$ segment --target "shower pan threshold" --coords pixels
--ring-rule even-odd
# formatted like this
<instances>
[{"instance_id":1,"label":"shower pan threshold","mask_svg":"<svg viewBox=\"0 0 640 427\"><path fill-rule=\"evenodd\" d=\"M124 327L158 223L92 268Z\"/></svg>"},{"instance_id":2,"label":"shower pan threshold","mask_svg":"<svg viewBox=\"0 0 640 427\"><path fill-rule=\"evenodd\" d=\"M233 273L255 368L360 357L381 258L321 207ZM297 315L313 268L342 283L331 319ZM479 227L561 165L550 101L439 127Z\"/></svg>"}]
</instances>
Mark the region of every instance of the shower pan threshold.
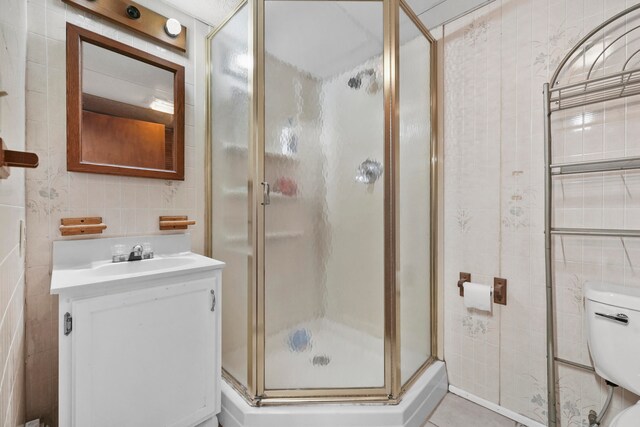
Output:
<instances>
[{"instance_id":1,"label":"shower pan threshold","mask_svg":"<svg viewBox=\"0 0 640 427\"><path fill-rule=\"evenodd\" d=\"M400 403L396 405L374 404L323 404L253 407L248 404L226 381L222 380L222 411L218 417L223 427L393 427L423 427L429 416L447 393L448 384L445 363L440 361L434 361L404 395Z\"/></svg>"}]
</instances>

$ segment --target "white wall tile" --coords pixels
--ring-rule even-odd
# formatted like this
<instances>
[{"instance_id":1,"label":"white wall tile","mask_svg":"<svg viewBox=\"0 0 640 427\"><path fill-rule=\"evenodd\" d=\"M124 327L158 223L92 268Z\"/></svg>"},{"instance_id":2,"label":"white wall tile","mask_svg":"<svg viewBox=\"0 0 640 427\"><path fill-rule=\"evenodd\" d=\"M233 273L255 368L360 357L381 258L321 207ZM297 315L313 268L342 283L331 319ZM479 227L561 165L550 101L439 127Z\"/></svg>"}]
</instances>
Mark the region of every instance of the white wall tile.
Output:
<instances>
[{"instance_id":1,"label":"white wall tile","mask_svg":"<svg viewBox=\"0 0 640 427\"><path fill-rule=\"evenodd\" d=\"M16 168L12 168L10 177L0 180L0 365L0 425L13 427L24 423L25 404L23 367L24 353L24 291L24 269L25 263L20 246L20 222L25 220L25 172ZM0 0L0 85L0 90L6 91L9 95L0 99L0 136L8 147L15 150L25 150L25 82L42 89L42 82L35 73L31 73L29 78L26 77L27 41L26 3L19 0Z\"/></svg>"},{"instance_id":2,"label":"white wall tile","mask_svg":"<svg viewBox=\"0 0 640 427\"><path fill-rule=\"evenodd\" d=\"M41 156L41 167L27 175L26 214L29 222L27 256L27 266L32 273L27 277L27 351L26 386L29 397L26 409L28 417L40 417L53 427L56 423L56 363L48 363L43 367L33 362L57 354L57 300L49 295L47 273L50 269L51 241L61 238L58 229L60 218L74 216L102 216L108 227L103 236L113 236L160 233L157 227L158 215L187 214L202 221L204 217L204 133L194 131L196 116L204 117L204 103L195 101L195 85L205 86L195 75L199 68L204 68L203 56L195 54L196 47L204 49L204 39L209 27L158 2L152 2L148 6L176 17L188 28L191 42L186 54L159 47L154 43L127 30L66 5L60 0L31 0L25 5L28 15L28 44L23 62L28 58L26 104L27 129L26 136L28 148ZM66 172L66 25L67 21L185 66L187 86L187 109L186 120L190 125L185 135L187 148L185 182L180 182ZM204 246L204 227L190 230L194 235L194 250L201 252ZM0 183L0 205L4 196ZM204 72L199 72L198 78L204 79Z\"/></svg>"}]
</instances>

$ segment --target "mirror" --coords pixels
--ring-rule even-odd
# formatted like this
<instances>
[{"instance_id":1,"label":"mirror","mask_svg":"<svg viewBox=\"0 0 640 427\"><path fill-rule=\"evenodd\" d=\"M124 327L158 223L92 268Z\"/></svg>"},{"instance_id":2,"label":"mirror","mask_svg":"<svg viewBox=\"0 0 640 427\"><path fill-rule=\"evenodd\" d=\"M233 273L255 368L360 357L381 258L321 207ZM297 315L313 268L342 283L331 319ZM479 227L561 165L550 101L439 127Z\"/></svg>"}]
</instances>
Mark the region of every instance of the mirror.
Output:
<instances>
[{"instance_id":1,"label":"mirror","mask_svg":"<svg viewBox=\"0 0 640 427\"><path fill-rule=\"evenodd\" d=\"M184 67L67 23L67 170L72 171L179 180L184 180Z\"/></svg>"}]
</instances>

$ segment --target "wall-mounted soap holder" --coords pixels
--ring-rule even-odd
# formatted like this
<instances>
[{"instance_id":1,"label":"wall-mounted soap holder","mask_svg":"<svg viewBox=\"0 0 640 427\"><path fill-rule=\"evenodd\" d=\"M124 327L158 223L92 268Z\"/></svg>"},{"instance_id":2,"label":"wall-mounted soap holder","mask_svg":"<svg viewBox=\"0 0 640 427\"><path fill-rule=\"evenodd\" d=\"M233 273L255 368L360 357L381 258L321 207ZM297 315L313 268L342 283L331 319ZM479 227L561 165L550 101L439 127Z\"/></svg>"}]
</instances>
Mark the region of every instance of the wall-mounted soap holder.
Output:
<instances>
[{"instance_id":1,"label":"wall-mounted soap holder","mask_svg":"<svg viewBox=\"0 0 640 427\"><path fill-rule=\"evenodd\" d=\"M180 230L187 229L189 226L197 224L195 220L189 220L187 216L159 216L159 230Z\"/></svg>"},{"instance_id":2,"label":"wall-mounted soap holder","mask_svg":"<svg viewBox=\"0 0 640 427\"><path fill-rule=\"evenodd\" d=\"M59 228L62 236L88 235L91 234L101 234L107 227L102 221L102 217L80 217L78 218L62 218L60 227Z\"/></svg>"},{"instance_id":3,"label":"wall-mounted soap holder","mask_svg":"<svg viewBox=\"0 0 640 427\"><path fill-rule=\"evenodd\" d=\"M19 151L8 150L2 138L0 138L0 179L7 179L10 175L10 167L32 168L36 168L39 163L38 157L35 153Z\"/></svg>"}]
</instances>

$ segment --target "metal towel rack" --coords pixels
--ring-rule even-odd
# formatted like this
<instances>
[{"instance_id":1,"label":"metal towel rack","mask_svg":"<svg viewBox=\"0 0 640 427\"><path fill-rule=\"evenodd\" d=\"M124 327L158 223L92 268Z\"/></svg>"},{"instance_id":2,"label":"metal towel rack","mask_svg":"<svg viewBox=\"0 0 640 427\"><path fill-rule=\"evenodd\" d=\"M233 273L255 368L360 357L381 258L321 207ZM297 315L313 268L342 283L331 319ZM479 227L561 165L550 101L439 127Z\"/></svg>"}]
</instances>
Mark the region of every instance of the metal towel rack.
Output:
<instances>
[{"instance_id":1,"label":"metal towel rack","mask_svg":"<svg viewBox=\"0 0 640 427\"><path fill-rule=\"evenodd\" d=\"M626 37L635 30L640 34L640 26L633 27L620 36L612 40L606 39L606 44L593 62L585 80L575 83L559 85L558 77L570 60L578 58L587 61L586 52L591 47L588 43L592 37L600 35L610 26L640 8L640 4L636 4L605 21L586 35L570 50L557 67L549 83L545 83L543 89L544 96L545 174L545 247L547 314L547 380L548 402L548 426L554 427L558 426L556 387L556 362L582 369L593 371L593 367L558 357L555 351L555 314L554 309L552 240L553 236L562 235L623 238L640 238L640 230L624 229L564 228L557 228L552 226L553 202L553 177L565 175L617 171L640 170L640 157L632 157L568 163L553 163L552 152L553 143L551 124L551 117L554 112L640 95L640 68L627 70L630 60L637 55L640 59L640 49L629 54L625 63L620 71L596 78L590 76L597 63L604 57L608 49L618 42L626 43Z\"/></svg>"}]
</instances>

